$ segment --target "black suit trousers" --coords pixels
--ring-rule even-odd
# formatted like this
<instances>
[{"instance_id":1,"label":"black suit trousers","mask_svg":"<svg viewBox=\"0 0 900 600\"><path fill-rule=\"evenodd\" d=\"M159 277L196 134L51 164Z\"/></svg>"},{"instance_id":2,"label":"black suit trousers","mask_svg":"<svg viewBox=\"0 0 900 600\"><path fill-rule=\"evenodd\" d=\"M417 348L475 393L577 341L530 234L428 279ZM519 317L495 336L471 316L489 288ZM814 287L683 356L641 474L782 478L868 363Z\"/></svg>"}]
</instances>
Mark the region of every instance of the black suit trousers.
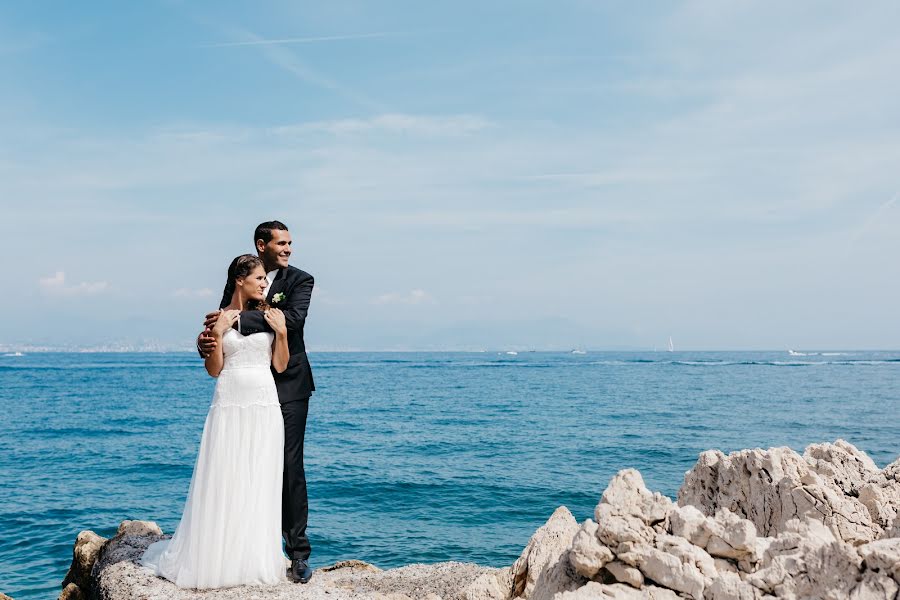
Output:
<instances>
[{"instance_id":1,"label":"black suit trousers","mask_svg":"<svg viewBox=\"0 0 900 600\"><path fill-rule=\"evenodd\" d=\"M282 529L286 555L292 559L308 559L311 552L311 546L306 532L308 519L308 499L303 457L305 431L310 397L288 401L281 404L285 434L282 509Z\"/></svg>"}]
</instances>

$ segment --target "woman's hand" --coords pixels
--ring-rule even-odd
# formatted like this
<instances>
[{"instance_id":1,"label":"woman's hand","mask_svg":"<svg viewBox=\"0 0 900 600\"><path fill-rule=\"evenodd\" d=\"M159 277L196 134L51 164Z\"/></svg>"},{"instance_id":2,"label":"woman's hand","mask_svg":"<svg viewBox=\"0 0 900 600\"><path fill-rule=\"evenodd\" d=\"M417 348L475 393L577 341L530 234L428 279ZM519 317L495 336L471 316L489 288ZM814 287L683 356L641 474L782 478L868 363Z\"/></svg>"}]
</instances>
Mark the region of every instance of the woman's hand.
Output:
<instances>
[{"instance_id":1,"label":"woman's hand","mask_svg":"<svg viewBox=\"0 0 900 600\"><path fill-rule=\"evenodd\" d=\"M221 338L224 334L236 321L241 311L239 310L222 310L212 329L213 335L218 338Z\"/></svg>"},{"instance_id":2,"label":"woman's hand","mask_svg":"<svg viewBox=\"0 0 900 600\"><path fill-rule=\"evenodd\" d=\"M274 308L269 308L264 313L265 319L276 333L284 336L287 333L286 322L284 314L280 309Z\"/></svg>"}]
</instances>

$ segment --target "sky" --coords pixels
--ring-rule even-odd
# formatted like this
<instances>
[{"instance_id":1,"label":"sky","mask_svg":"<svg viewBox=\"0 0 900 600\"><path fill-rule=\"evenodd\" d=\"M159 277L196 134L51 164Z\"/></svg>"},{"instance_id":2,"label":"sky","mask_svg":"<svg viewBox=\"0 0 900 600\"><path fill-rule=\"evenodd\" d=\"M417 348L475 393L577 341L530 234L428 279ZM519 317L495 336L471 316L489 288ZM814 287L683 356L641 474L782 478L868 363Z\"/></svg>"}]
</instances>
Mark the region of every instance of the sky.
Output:
<instances>
[{"instance_id":1,"label":"sky","mask_svg":"<svg viewBox=\"0 0 900 600\"><path fill-rule=\"evenodd\" d=\"M677 349L895 349L900 347L900 78L900 4L893 2L529 2L181 2L19 2L0 5L0 238L7 265L2 281L0 345L190 347L207 310L215 307L230 259L253 249L252 231L258 222L277 218L289 225L296 247L291 262L317 279L305 334L310 350L664 348L671 335Z\"/></svg>"}]
</instances>

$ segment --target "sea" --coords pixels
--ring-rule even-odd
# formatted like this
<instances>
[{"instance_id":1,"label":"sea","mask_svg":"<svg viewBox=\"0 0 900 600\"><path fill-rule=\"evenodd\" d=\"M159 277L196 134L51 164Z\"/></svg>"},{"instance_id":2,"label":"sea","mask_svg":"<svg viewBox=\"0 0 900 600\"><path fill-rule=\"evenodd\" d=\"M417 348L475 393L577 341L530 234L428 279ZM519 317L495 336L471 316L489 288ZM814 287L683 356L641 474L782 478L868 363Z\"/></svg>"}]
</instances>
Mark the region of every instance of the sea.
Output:
<instances>
[{"instance_id":1,"label":"sea","mask_svg":"<svg viewBox=\"0 0 900 600\"><path fill-rule=\"evenodd\" d=\"M318 390L311 400L305 452L310 504L309 530L314 568L345 559L360 559L382 567L453 560L505 567L517 557L533 532L562 504L580 520L589 518L610 478L621 468L638 468L649 488L673 496L702 450L786 446L802 451L807 444L845 439L869 454L882 468L900 456L900 351L760 352L489 352L311 353ZM18 600L57 598L76 536L85 528L110 537L123 519L154 520L170 534L180 518L214 384L195 353L38 353L0 356L0 590Z\"/></svg>"}]
</instances>

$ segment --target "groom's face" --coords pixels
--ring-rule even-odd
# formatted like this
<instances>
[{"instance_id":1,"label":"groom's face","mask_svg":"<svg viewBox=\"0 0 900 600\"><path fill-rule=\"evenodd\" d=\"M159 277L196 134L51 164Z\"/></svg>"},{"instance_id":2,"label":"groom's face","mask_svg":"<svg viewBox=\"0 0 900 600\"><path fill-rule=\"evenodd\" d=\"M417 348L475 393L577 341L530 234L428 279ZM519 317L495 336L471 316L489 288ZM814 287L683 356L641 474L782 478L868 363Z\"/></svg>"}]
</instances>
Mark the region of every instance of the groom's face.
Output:
<instances>
[{"instance_id":1,"label":"groom's face","mask_svg":"<svg viewBox=\"0 0 900 600\"><path fill-rule=\"evenodd\" d=\"M291 246L292 240L289 232L281 230L272 230L272 239L263 245L262 240L257 240L257 249L266 266L266 268L270 270L274 268L286 268L291 254Z\"/></svg>"}]
</instances>

